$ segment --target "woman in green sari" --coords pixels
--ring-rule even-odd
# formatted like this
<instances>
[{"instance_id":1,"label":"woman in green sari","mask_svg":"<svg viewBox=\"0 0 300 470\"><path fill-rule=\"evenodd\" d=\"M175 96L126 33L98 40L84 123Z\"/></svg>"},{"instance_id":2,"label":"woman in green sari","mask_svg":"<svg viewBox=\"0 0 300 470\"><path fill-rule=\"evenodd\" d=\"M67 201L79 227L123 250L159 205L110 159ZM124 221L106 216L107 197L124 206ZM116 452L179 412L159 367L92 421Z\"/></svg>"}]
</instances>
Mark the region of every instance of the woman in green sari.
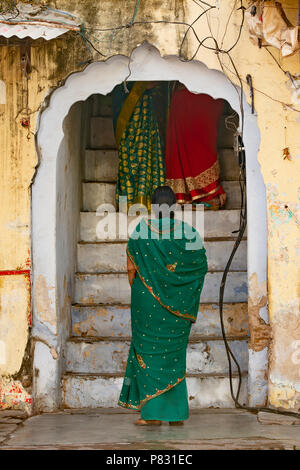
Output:
<instances>
[{"instance_id":1,"label":"woman in green sari","mask_svg":"<svg viewBox=\"0 0 300 470\"><path fill-rule=\"evenodd\" d=\"M114 124L115 136L118 150L119 160L118 178L116 188L116 204L119 205L119 196L126 196L128 207L134 204L142 204L151 209L151 195L156 188L164 183L165 179L164 147L165 121L165 114L167 110L167 85L153 82L142 81L127 83L127 91L123 84L116 86L112 93Z\"/></svg>"},{"instance_id":2,"label":"woman in green sari","mask_svg":"<svg viewBox=\"0 0 300 470\"><path fill-rule=\"evenodd\" d=\"M158 424L166 420L171 424L181 424L189 415L188 398L185 378L186 368L186 352L191 324L196 321L200 297L207 268L207 260L201 237L196 230L179 220L169 217L143 218L129 239L127 250L129 280L131 287L131 316L132 338L124 380L119 400L119 406L141 411L141 418L135 423L139 425ZM172 205L176 203L176 197L169 187L163 186L154 191L152 203Z\"/></svg>"}]
</instances>

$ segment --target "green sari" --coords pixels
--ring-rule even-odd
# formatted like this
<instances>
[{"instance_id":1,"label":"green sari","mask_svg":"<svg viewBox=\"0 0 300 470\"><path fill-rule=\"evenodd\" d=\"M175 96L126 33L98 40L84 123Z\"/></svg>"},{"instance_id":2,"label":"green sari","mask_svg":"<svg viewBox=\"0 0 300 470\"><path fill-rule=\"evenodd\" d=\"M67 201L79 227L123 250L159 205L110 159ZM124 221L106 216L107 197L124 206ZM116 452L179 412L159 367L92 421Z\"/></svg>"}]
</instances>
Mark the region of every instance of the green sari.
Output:
<instances>
[{"instance_id":1,"label":"green sari","mask_svg":"<svg viewBox=\"0 0 300 470\"><path fill-rule=\"evenodd\" d=\"M185 381L186 365L186 352L191 325L197 318L200 296L207 270L207 260L201 237L194 229L181 221L166 218L161 220L153 219L143 219L129 239L127 253L137 272L132 285L131 298L131 317L132 337L124 379L119 401L120 406L141 411L141 417L148 420L153 419L169 421L181 421L189 417L187 390Z\"/></svg>"},{"instance_id":2,"label":"green sari","mask_svg":"<svg viewBox=\"0 0 300 470\"><path fill-rule=\"evenodd\" d=\"M163 107L159 110L155 103L161 92L159 86L147 90L148 82L136 82L128 84L130 91L126 94L122 84L115 88L113 94L114 127L119 159L118 177L116 188L116 202L118 208L119 196L127 196L128 207L135 203L143 204L150 209L151 205L151 196L154 190L165 183L165 167L163 151L162 133L160 129L158 116L163 113Z\"/></svg>"}]
</instances>

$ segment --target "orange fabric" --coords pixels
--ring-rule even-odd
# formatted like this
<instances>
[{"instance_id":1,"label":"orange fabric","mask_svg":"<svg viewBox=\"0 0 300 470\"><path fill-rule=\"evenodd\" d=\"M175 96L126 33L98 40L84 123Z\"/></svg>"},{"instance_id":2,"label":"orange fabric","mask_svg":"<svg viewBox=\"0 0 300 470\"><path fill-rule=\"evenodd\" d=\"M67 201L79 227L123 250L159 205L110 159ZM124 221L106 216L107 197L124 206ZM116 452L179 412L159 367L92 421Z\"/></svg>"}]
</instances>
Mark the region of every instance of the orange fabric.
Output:
<instances>
[{"instance_id":1,"label":"orange fabric","mask_svg":"<svg viewBox=\"0 0 300 470\"><path fill-rule=\"evenodd\" d=\"M128 255L127 256L127 265L128 279L131 286L132 284L132 283L134 279L136 276L136 269L134 265Z\"/></svg>"}]
</instances>

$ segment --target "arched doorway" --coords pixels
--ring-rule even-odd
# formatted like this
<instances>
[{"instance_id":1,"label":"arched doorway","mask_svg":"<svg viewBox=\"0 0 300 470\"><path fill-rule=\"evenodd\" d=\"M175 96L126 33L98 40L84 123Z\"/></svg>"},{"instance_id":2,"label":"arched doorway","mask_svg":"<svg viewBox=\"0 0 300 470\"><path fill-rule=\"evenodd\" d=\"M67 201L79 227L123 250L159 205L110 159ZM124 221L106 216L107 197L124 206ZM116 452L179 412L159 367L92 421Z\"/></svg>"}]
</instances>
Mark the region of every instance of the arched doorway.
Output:
<instances>
[{"instance_id":1,"label":"arched doorway","mask_svg":"<svg viewBox=\"0 0 300 470\"><path fill-rule=\"evenodd\" d=\"M61 398L61 375L65 368L65 344L70 331L70 319L72 280L68 279L73 269L72 252L70 247L76 237L77 217L66 219L62 208L74 203L79 197L72 184L72 173L76 174L77 157L73 157L72 172L66 162L70 155L80 151L80 145L65 138L64 126L72 125L76 129L79 104L74 104L84 101L91 95L98 93L105 95L130 75L130 80L180 80L191 92L208 94L214 98L224 98L239 115L241 123L240 97L236 89L221 72L208 69L205 65L198 62L183 62L176 57L162 58L155 48L145 43L134 50L130 59L122 56L116 56L105 62L97 62L90 65L82 72L72 74L66 81L64 85L52 93L48 107L41 112L39 128L37 136L37 148L40 162L32 188L33 300L33 334L35 338L34 363L34 397L35 409L41 411L53 410L60 406ZM244 143L246 151L247 192L248 206L248 281L252 281L253 275L260 285L266 281L267 250L266 246L266 208L265 189L257 158L259 146L259 133L256 118L243 97L244 127ZM267 352L266 348L258 353L249 349L248 386L249 401L253 406L264 403L266 396L266 384ZM266 307L262 307L259 314L267 321ZM248 297L251 297L252 282L248 282Z\"/></svg>"}]
</instances>

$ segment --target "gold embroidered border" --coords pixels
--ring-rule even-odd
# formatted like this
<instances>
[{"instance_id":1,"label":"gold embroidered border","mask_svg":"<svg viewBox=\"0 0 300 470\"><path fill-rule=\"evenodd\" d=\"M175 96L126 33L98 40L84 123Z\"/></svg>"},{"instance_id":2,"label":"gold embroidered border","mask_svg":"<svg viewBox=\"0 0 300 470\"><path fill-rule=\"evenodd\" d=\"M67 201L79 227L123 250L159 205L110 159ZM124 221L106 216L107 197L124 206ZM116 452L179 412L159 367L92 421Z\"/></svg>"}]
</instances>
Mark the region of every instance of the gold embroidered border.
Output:
<instances>
[{"instance_id":1,"label":"gold embroidered border","mask_svg":"<svg viewBox=\"0 0 300 470\"><path fill-rule=\"evenodd\" d=\"M176 194L180 193L187 194L187 188L189 192L194 191L192 190L202 189L208 186L218 180L220 176L220 171L219 162L217 159L214 164L209 168L198 175L194 177L179 178L173 179L166 179L166 183Z\"/></svg>"},{"instance_id":2,"label":"gold embroidered border","mask_svg":"<svg viewBox=\"0 0 300 470\"><path fill-rule=\"evenodd\" d=\"M211 195L216 192L220 189L221 185L219 185L211 191L207 193L206 194L193 196L192 198L188 199L189 198L183 199L178 199L177 202L179 204L184 204L191 203L191 201L193 201L197 200L202 199L210 195ZM211 201L212 200L207 201L210 203ZM214 200L216 198L215 196Z\"/></svg>"},{"instance_id":3,"label":"gold embroidered border","mask_svg":"<svg viewBox=\"0 0 300 470\"><path fill-rule=\"evenodd\" d=\"M141 280L145 286L152 295L160 304L161 305L173 314L182 318L188 319L195 323L196 319L193 315L187 314L183 314L178 311L176 311L172 310L169 306L167 306L161 301L160 297L155 294L152 287L148 286L144 278L141 274L138 267L135 263L133 258L127 246L126 252L133 264Z\"/></svg>"},{"instance_id":4,"label":"gold embroidered border","mask_svg":"<svg viewBox=\"0 0 300 470\"><path fill-rule=\"evenodd\" d=\"M126 128L130 118L134 110L134 109L142 95L147 88L147 82L137 81L133 86L123 104L121 111L117 120L116 131L116 139L117 147L119 147L122 136Z\"/></svg>"},{"instance_id":5,"label":"gold embroidered border","mask_svg":"<svg viewBox=\"0 0 300 470\"><path fill-rule=\"evenodd\" d=\"M145 218L144 219L146 223L150 229L152 231L161 234L168 233L173 231L180 225L182 221L180 220L176 223L174 223L173 227L170 227L170 229L164 230L160 230L155 228L151 223L149 219Z\"/></svg>"},{"instance_id":6,"label":"gold embroidered border","mask_svg":"<svg viewBox=\"0 0 300 470\"><path fill-rule=\"evenodd\" d=\"M179 179L166 179L166 185L170 187L173 191L176 194L180 193L185 194L187 193L187 187L184 179Z\"/></svg>"},{"instance_id":7,"label":"gold embroidered border","mask_svg":"<svg viewBox=\"0 0 300 470\"><path fill-rule=\"evenodd\" d=\"M219 190L221 185L218 185L217 187L210 191L202 195L197 195L192 197L192 199L193 201L199 199L201 199L208 196L209 195L211 195Z\"/></svg>"},{"instance_id":8,"label":"gold embroidered border","mask_svg":"<svg viewBox=\"0 0 300 470\"><path fill-rule=\"evenodd\" d=\"M171 389L177 385L182 381L185 379L186 375L184 374L185 375L181 378L177 378L177 380L175 384L168 384L168 385L165 389L161 390L157 390L156 394L150 395L146 395L146 399L141 400L139 405L133 405L129 403L121 402L123 401L118 400L118 405L119 405L125 408L130 408L138 411L150 400L166 392Z\"/></svg>"},{"instance_id":9,"label":"gold embroidered border","mask_svg":"<svg viewBox=\"0 0 300 470\"><path fill-rule=\"evenodd\" d=\"M220 175L220 169L218 160L216 160L214 164L209 168L195 177L187 177L186 180L188 188L190 191L194 189L202 189L213 183L219 179Z\"/></svg>"},{"instance_id":10,"label":"gold embroidered border","mask_svg":"<svg viewBox=\"0 0 300 470\"><path fill-rule=\"evenodd\" d=\"M146 365L143 360L142 356L137 354L136 357L139 364L143 369L146 369Z\"/></svg>"}]
</instances>

